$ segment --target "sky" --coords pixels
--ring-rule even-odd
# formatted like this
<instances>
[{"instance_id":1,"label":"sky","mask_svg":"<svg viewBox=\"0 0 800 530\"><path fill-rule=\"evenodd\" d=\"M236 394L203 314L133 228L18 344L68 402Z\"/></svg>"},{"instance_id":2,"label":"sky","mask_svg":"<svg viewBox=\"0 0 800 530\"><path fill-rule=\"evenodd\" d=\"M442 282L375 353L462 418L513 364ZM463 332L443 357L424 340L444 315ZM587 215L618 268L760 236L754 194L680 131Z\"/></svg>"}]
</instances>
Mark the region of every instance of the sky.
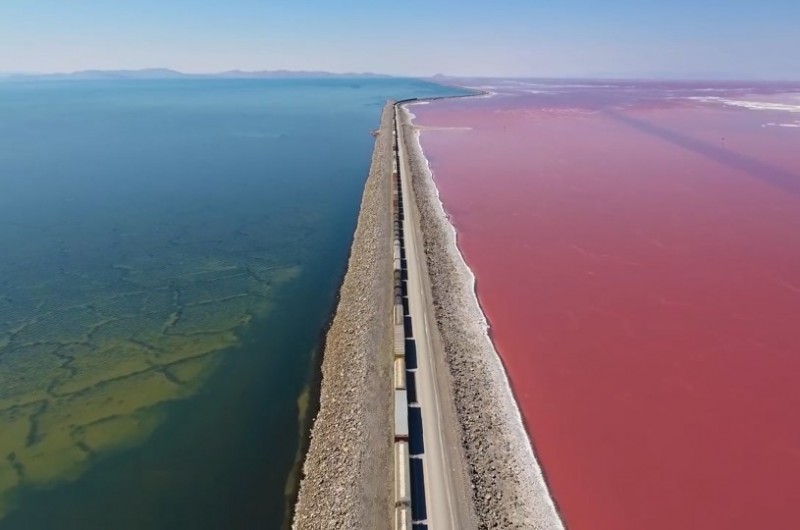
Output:
<instances>
[{"instance_id":1,"label":"sky","mask_svg":"<svg viewBox=\"0 0 800 530\"><path fill-rule=\"evenodd\" d=\"M164 67L187 72L214 72L228 70L325 70L335 72L367 71L400 75L424 76L439 73L462 76L605 77L689 77L759 79L800 79L800 0L405 0L398 2L371 0L0 0L0 72L68 72L86 69L130 69Z\"/></svg>"}]
</instances>

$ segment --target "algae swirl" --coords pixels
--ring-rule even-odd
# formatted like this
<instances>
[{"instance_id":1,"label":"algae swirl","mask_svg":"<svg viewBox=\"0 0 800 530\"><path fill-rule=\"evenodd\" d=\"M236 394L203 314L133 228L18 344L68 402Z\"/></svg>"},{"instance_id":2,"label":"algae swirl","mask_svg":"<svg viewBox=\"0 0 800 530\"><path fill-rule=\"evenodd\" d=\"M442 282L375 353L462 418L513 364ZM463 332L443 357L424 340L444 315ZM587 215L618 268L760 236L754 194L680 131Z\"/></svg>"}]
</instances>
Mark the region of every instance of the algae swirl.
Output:
<instances>
[{"instance_id":1,"label":"algae swirl","mask_svg":"<svg viewBox=\"0 0 800 530\"><path fill-rule=\"evenodd\" d=\"M195 394L214 368L222 352L237 343L237 329L269 311L271 290L299 275L299 267L273 264L267 259L253 259L246 263L214 259L188 259L171 261L177 265L117 264L112 266L116 288L109 294L108 285L92 277L75 277L69 284L70 297L64 296L64 278L21 286L0 293L0 400L0 518L12 508L15 494L22 488L40 488L77 478L95 459L146 440L165 418L162 405Z\"/></svg>"}]
</instances>

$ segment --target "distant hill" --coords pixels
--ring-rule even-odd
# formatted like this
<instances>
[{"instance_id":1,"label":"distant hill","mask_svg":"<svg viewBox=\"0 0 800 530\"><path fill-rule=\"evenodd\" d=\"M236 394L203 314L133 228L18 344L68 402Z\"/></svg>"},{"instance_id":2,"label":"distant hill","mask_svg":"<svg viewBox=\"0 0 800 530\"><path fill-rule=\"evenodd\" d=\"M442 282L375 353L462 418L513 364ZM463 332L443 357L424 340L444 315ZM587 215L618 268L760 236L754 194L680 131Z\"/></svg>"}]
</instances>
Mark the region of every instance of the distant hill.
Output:
<instances>
[{"instance_id":1,"label":"distant hill","mask_svg":"<svg viewBox=\"0 0 800 530\"><path fill-rule=\"evenodd\" d=\"M13 74L0 75L0 77L13 78L62 79L97 80L129 79L131 80L142 79L226 78L230 79L293 78L329 78L348 77L389 78L393 76L366 72L362 73L351 72L347 73L335 73L323 71L295 71L285 70L263 71L250 71L234 70L217 73L186 73L164 68L153 68L149 69L129 70L86 70L69 73Z\"/></svg>"},{"instance_id":2,"label":"distant hill","mask_svg":"<svg viewBox=\"0 0 800 530\"><path fill-rule=\"evenodd\" d=\"M337 73L322 71L295 71L285 70L263 71L250 71L233 70L211 75L215 77L236 78L307 78L346 77L391 78L393 76L368 72L359 72Z\"/></svg>"}]
</instances>

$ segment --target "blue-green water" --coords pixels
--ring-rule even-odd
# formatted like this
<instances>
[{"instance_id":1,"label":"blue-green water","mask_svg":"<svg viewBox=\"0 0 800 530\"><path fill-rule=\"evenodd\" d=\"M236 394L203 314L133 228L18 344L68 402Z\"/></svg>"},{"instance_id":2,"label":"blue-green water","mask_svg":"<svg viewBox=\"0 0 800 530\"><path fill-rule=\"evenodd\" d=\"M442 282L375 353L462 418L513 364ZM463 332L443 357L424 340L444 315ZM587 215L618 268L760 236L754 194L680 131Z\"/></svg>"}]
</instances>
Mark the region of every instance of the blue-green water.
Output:
<instances>
[{"instance_id":1,"label":"blue-green water","mask_svg":"<svg viewBox=\"0 0 800 530\"><path fill-rule=\"evenodd\" d=\"M0 529L226 529L279 528L284 519L292 472L304 432L303 417L320 334L329 316L344 268L370 159L375 128L385 99L444 95L454 90L414 80L206 80L134 81L8 81L0 83Z\"/></svg>"}]
</instances>

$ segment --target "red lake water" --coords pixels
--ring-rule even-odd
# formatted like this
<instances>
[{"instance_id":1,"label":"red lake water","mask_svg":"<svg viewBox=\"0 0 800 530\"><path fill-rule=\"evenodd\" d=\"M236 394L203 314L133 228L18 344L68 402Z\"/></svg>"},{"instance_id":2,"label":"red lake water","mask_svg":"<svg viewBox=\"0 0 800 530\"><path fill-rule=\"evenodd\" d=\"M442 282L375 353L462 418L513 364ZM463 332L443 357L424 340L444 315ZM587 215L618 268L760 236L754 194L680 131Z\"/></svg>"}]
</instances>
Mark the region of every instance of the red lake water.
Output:
<instances>
[{"instance_id":1,"label":"red lake water","mask_svg":"<svg viewBox=\"0 0 800 530\"><path fill-rule=\"evenodd\" d=\"M499 81L488 88L491 97L448 100L411 106L444 206L457 230L460 249L476 276L478 295L551 491L570 530L632 530L800 528L800 158L800 87L667 84L576 84Z\"/></svg>"}]
</instances>

